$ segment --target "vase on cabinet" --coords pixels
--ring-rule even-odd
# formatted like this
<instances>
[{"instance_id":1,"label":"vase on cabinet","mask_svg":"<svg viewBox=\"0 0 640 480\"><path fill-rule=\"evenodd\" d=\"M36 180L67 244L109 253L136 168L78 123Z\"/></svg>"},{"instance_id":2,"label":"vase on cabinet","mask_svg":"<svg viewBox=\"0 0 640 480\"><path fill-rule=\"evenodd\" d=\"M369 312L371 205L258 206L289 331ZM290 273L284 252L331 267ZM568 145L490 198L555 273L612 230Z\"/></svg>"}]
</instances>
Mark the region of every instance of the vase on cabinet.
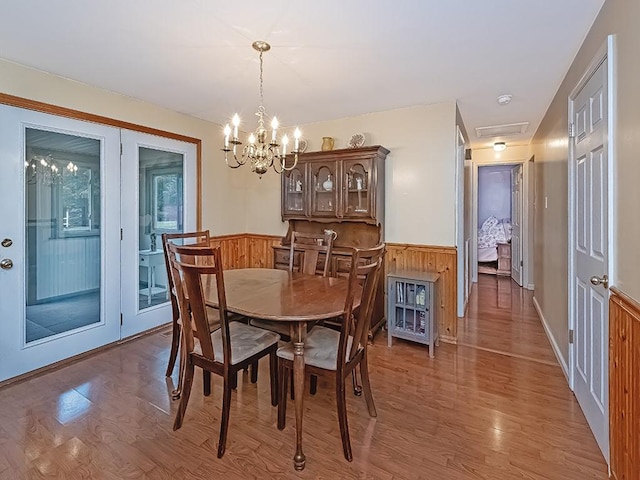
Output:
<instances>
[{"instance_id":1,"label":"vase on cabinet","mask_svg":"<svg viewBox=\"0 0 640 480\"><path fill-rule=\"evenodd\" d=\"M333 150L334 146L334 139L331 137L323 137L323 140L321 148L322 151L329 151Z\"/></svg>"},{"instance_id":2,"label":"vase on cabinet","mask_svg":"<svg viewBox=\"0 0 640 480\"><path fill-rule=\"evenodd\" d=\"M329 174L327 180L324 181L322 185L325 191L331 191L333 188L333 180L332 182L331 174Z\"/></svg>"}]
</instances>

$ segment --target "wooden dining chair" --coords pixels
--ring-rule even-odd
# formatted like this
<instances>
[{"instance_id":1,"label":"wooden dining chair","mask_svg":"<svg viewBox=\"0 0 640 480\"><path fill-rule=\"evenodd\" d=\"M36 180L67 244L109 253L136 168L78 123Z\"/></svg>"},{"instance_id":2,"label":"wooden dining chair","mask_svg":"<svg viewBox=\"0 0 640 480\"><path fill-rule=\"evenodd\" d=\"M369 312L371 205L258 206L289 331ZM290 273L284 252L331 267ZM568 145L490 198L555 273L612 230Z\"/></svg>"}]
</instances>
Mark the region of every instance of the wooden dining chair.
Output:
<instances>
[{"instance_id":1,"label":"wooden dining chair","mask_svg":"<svg viewBox=\"0 0 640 480\"><path fill-rule=\"evenodd\" d=\"M183 263L195 265L209 265L213 261L205 248L209 246L209 242L199 242L181 246L170 241L166 244L167 259L174 257ZM178 381L178 385L172 392L172 399L179 399L181 394L184 379L185 361L186 355L184 349L179 348L180 357ZM210 334L220 328L221 324L219 310L212 307L206 306ZM242 321L247 323L248 319L241 315L228 312L228 317L229 321ZM258 365L256 361L251 367L251 383L257 383ZM180 313L178 308L175 331L181 332L181 328ZM231 379L234 390L237 386L237 376L235 376ZM172 292L177 306L179 302L177 301L175 288L172 287ZM188 310L190 310L188 303L188 296L184 290ZM170 279L173 286L173 277L168 275ZM177 344L182 344L181 339Z\"/></svg>"},{"instance_id":2,"label":"wooden dining chair","mask_svg":"<svg viewBox=\"0 0 640 480\"><path fill-rule=\"evenodd\" d=\"M364 395L370 416L377 416L371 389L368 370L367 357L368 331L373 311L377 286L382 268L385 246L382 244L370 249L354 249L344 309L344 318L349 320L343 322L341 330L337 331L320 325L313 328L306 338L304 350L305 370L314 375L330 374L335 377L337 410L344 455L348 461L352 461L352 452L348 429L345 388L345 380L359 364L361 373ZM288 380L293 369L294 347L289 343L277 350L279 375L278 384L279 391L278 408L278 429L282 430L285 426ZM361 293L358 313L354 316L354 302L359 289ZM368 258L368 262L362 262L363 258Z\"/></svg>"},{"instance_id":3,"label":"wooden dining chair","mask_svg":"<svg viewBox=\"0 0 640 480\"><path fill-rule=\"evenodd\" d=\"M331 270L330 266L331 254L333 246L333 235L324 233L320 234L310 234L292 231L289 264L289 271L294 272L299 272L311 275L329 276ZM273 331L279 334L284 339L289 340L290 336L289 325L279 322L257 319L250 320L251 325ZM300 258L299 263L294 262L294 255ZM320 253L324 254L324 259L320 258Z\"/></svg>"},{"instance_id":4,"label":"wooden dining chair","mask_svg":"<svg viewBox=\"0 0 640 480\"><path fill-rule=\"evenodd\" d=\"M332 233L313 234L293 231L291 237L289 264L289 271L298 271L304 274L330 276L331 258L334 237ZM298 253L299 261L298 265L295 264L296 251ZM320 261L320 254L324 254L324 261Z\"/></svg>"},{"instance_id":5,"label":"wooden dining chair","mask_svg":"<svg viewBox=\"0 0 640 480\"><path fill-rule=\"evenodd\" d=\"M172 309L172 339L169 360L165 376L170 377L173 371L179 350L181 334L180 326L178 321L179 317L179 313L177 299L174 292L174 287L170 272L169 254L167 246L170 243L208 246L210 242L210 235L208 230L201 231L178 233L163 233L161 237L167 274L167 283Z\"/></svg>"},{"instance_id":6,"label":"wooden dining chair","mask_svg":"<svg viewBox=\"0 0 640 480\"><path fill-rule=\"evenodd\" d=\"M318 233L316 234L293 231L291 237L289 264L289 271L313 275L329 276L331 272L331 256L334 237L332 233ZM268 320L256 319L251 319L250 324L259 328L263 328L278 333L284 340L289 341L290 337L289 325L278 322L273 322ZM310 393L315 394L317 390L317 376L311 376ZM307 326L310 331L314 324L310 322ZM298 263L294 260L299 257Z\"/></svg>"},{"instance_id":7,"label":"wooden dining chair","mask_svg":"<svg viewBox=\"0 0 640 480\"><path fill-rule=\"evenodd\" d=\"M204 395L208 396L211 392L210 382L211 372L223 377L223 397L221 421L217 456L221 458L225 451L233 385L233 380L239 371L258 361L262 357L270 355L271 402L274 407L277 403L277 359L275 354L280 337L276 333L250 326L241 322L230 322L227 307L220 247L201 247L200 254L210 257L206 265L196 265L182 262L177 259L179 255L190 255L194 248L172 246L170 250L171 272L176 286L183 336L183 344L186 354L186 365L181 397L173 428L177 431L182 425L192 387L195 366L202 368L204 373ZM205 287L214 289L213 282L217 293L220 328L211 333L205 300Z\"/></svg>"}]
</instances>

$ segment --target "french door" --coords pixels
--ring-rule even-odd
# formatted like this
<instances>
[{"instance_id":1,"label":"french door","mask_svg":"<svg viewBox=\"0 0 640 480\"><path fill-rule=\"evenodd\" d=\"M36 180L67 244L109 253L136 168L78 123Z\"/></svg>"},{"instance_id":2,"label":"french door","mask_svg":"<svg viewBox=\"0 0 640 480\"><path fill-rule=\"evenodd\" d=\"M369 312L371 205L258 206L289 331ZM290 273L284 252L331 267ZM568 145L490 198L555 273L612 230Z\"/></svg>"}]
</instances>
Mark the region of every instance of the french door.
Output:
<instances>
[{"instance_id":1,"label":"french door","mask_svg":"<svg viewBox=\"0 0 640 480\"><path fill-rule=\"evenodd\" d=\"M122 129L122 197L122 337L127 337L172 321L167 284L167 274L161 240L162 233L172 233L196 230L196 148L194 144Z\"/></svg>"},{"instance_id":2,"label":"french door","mask_svg":"<svg viewBox=\"0 0 640 480\"><path fill-rule=\"evenodd\" d=\"M120 336L120 203L106 200L119 197L120 187L119 129L7 106L0 106L0 202L2 206L0 233L0 381L10 378L118 340Z\"/></svg>"}]
</instances>

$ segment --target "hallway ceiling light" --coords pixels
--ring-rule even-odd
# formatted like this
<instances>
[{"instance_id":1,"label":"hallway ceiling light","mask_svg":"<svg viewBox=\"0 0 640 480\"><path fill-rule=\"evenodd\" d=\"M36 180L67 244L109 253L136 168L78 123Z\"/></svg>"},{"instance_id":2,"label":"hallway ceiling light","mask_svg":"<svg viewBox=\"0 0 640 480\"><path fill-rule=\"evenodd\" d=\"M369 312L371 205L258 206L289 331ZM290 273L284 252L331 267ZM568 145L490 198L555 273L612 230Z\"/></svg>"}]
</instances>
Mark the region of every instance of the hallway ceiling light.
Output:
<instances>
[{"instance_id":1,"label":"hallway ceiling light","mask_svg":"<svg viewBox=\"0 0 640 480\"><path fill-rule=\"evenodd\" d=\"M512 99L512 95L506 94L502 94L504 95L499 95L497 98L497 102L501 105L503 106L508 104L510 103Z\"/></svg>"},{"instance_id":2,"label":"hallway ceiling light","mask_svg":"<svg viewBox=\"0 0 640 480\"><path fill-rule=\"evenodd\" d=\"M500 152L506 149L506 143L504 142L495 142L493 146L494 151L499 152Z\"/></svg>"},{"instance_id":3,"label":"hallway ceiling light","mask_svg":"<svg viewBox=\"0 0 640 480\"><path fill-rule=\"evenodd\" d=\"M225 163L232 168L237 168L249 161L251 166L251 170L261 177L272 166L277 173L291 170L297 165L299 150L300 131L297 127L294 132L293 161L290 166L286 166L287 155L286 150L289 139L286 134L281 138L282 150L280 152L280 145L277 141L278 120L274 116L271 122L272 134L269 140L264 118L266 114L263 98L263 53L269 51L271 47L266 41L255 41L251 46L259 52L260 66L260 104L256 113L258 120L257 130L248 136L248 143L242 151L239 159L237 155L237 147L243 143L238 140L238 127L240 123L239 115L235 114L232 120L233 130L233 136L230 137L232 130L228 123L224 128L224 141ZM233 158L234 164L229 164L228 152L233 152Z\"/></svg>"}]
</instances>

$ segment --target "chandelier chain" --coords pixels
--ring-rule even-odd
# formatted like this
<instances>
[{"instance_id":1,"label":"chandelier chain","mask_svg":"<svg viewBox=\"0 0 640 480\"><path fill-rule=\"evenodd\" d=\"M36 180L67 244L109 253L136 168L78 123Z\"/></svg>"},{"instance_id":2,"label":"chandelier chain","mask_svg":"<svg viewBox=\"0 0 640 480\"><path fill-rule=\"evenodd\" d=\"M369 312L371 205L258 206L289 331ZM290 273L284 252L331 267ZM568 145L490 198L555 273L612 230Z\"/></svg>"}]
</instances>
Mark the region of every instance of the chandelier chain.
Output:
<instances>
[{"instance_id":1,"label":"chandelier chain","mask_svg":"<svg viewBox=\"0 0 640 480\"><path fill-rule=\"evenodd\" d=\"M266 110L264 106L263 81L263 52L261 49L259 53L260 69L260 85L259 89L260 97L260 105L256 114L258 117L258 127L264 129L264 117L266 113Z\"/></svg>"}]
</instances>

